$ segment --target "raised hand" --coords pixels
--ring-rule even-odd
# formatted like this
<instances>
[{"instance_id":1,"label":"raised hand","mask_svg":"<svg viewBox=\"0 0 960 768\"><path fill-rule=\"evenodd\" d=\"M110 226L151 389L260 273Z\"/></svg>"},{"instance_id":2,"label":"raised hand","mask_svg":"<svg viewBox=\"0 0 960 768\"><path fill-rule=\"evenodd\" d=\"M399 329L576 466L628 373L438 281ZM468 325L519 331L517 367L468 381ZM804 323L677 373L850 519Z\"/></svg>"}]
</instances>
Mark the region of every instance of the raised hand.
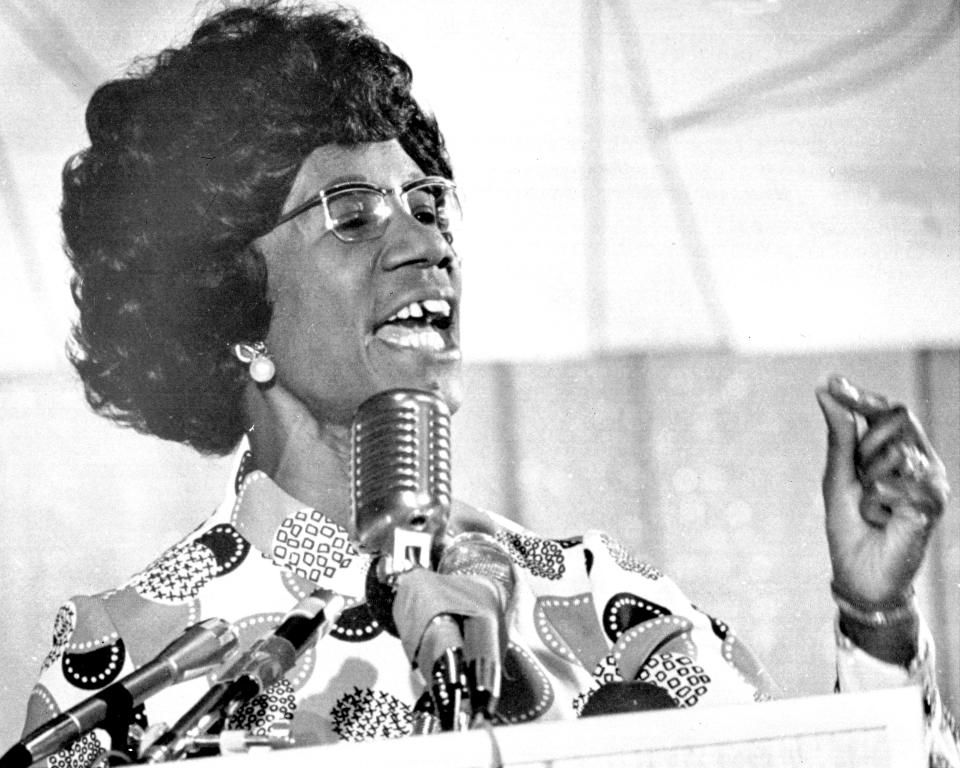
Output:
<instances>
[{"instance_id":1,"label":"raised hand","mask_svg":"<svg viewBox=\"0 0 960 768\"><path fill-rule=\"evenodd\" d=\"M816 395L828 426L828 451L823 483L827 534L833 571L833 588L840 604L844 631L869 652L891 661L906 661L915 640L916 622L909 609L913 580L921 564L931 532L944 509L949 492L945 469L917 419L904 405L890 403L882 396L858 389L841 377L833 377ZM892 623L863 621L864 613L899 617ZM852 607L844 614L844 604Z\"/></svg>"}]
</instances>

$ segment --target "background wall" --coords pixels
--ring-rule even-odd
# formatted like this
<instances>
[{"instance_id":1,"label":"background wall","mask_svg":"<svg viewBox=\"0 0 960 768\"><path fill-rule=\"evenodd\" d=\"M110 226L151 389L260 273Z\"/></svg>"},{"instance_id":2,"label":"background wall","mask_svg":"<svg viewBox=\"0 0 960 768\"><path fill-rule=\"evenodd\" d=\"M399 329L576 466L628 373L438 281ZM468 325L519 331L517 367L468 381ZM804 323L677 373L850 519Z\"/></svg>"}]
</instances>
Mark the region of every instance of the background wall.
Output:
<instances>
[{"instance_id":1,"label":"background wall","mask_svg":"<svg viewBox=\"0 0 960 768\"><path fill-rule=\"evenodd\" d=\"M447 0L355 0L365 18L415 69L417 91L441 120L454 158L469 222L460 244L466 268L465 329L470 397L455 423L455 484L458 495L553 534L600 526L659 563L705 608L719 613L750 640L789 696L823 692L832 686L831 608L818 487L825 439L812 389L835 370L914 405L931 429L956 487L960 480L960 53L955 0L881 0L860 4L812 0L540 0L458 3ZM4 328L0 372L0 527L0 670L0 745L16 737L26 695L48 646L56 606L68 595L112 587L207 515L221 496L225 465L113 427L88 414L61 354L71 315L58 224L59 170L65 158L85 145L82 111L96 84L123 73L135 57L181 40L219 0L9 0L0 7L0 327ZM930 551L921 594L939 646L941 683L960 711L960 517L954 502Z\"/></svg>"},{"instance_id":2,"label":"background wall","mask_svg":"<svg viewBox=\"0 0 960 768\"><path fill-rule=\"evenodd\" d=\"M829 0L490 0L481 4L443 0L354 0L368 23L414 67L416 92L438 115L452 153L466 212L465 232L457 239L466 264L465 345L475 361L552 360L606 352L698 346L764 352L957 346L960 342L960 56L957 0L879 0L844 4ZM228 0L9 0L0 6L0 253L7 278L0 282L0 327L25 329L6 337L0 373L57 370L71 309L57 219L60 169L66 157L86 145L83 110L96 85L126 72L135 58L185 40L199 19Z\"/></svg>"}]
</instances>

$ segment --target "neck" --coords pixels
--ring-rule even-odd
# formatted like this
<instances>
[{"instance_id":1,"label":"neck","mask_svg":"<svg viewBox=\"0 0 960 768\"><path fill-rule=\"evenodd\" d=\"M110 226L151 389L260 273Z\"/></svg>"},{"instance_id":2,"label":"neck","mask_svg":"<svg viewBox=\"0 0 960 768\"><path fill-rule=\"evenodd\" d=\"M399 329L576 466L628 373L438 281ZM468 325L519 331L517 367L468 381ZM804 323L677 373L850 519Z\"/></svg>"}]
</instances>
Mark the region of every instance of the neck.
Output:
<instances>
[{"instance_id":1,"label":"neck","mask_svg":"<svg viewBox=\"0 0 960 768\"><path fill-rule=\"evenodd\" d=\"M345 528L350 528L350 438L348 426L327 424L315 417L304 404L277 383L263 389L251 383L244 395L244 410L250 427L249 438L257 468L265 472L284 491L298 500L316 509Z\"/></svg>"}]
</instances>

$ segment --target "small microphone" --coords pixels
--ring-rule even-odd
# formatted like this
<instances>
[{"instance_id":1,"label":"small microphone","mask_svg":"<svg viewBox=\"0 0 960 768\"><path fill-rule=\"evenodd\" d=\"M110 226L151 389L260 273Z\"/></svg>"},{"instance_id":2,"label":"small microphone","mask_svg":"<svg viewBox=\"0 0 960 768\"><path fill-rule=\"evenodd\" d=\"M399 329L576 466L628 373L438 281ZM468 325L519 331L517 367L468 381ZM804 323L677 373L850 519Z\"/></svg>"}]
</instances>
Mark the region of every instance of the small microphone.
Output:
<instances>
[{"instance_id":1,"label":"small microphone","mask_svg":"<svg viewBox=\"0 0 960 768\"><path fill-rule=\"evenodd\" d=\"M465 532L457 535L444 551L437 568L439 573L479 577L497 591L502 613L506 614L515 590L516 578L509 552L493 537L483 532ZM499 702L501 686L502 663L500 658L480 656L467 661L467 676L472 712L487 719L492 718ZM471 623L466 622L464 642L469 646L481 645L469 637ZM500 644L506 642L505 627L497 627Z\"/></svg>"},{"instance_id":2,"label":"small microphone","mask_svg":"<svg viewBox=\"0 0 960 768\"><path fill-rule=\"evenodd\" d=\"M450 512L451 500L450 464L450 413L445 403L437 395L421 390L390 390L373 396L362 403L355 414L351 432L351 468L353 492L353 523L361 549L381 556L378 565L379 576L386 577L416 566L431 568L434 552L442 542Z\"/></svg>"},{"instance_id":3,"label":"small microphone","mask_svg":"<svg viewBox=\"0 0 960 768\"><path fill-rule=\"evenodd\" d=\"M144 752L140 762L162 762L178 758L187 747L216 724L229 718L239 706L253 698L278 680L295 665L299 657L321 637L325 636L337 621L345 604L344 597L321 587L299 602L270 635L256 642L231 663L205 695Z\"/></svg>"},{"instance_id":4,"label":"small microphone","mask_svg":"<svg viewBox=\"0 0 960 768\"><path fill-rule=\"evenodd\" d=\"M457 535L444 550L437 569L440 574L455 574L479 577L485 579L497 590L503 610L506 610L514 592L516 580L510 555L504 547L491 535L477 531L467 531Z\"/></svg>"},{"instance_id":5,"label":"small microphone","mask_svg":"<svg viewBox=\"0 0 960 768\"><path fill-rule=\"evenodd\" d=\"M173 684L197 677L222 661L225 655L236 647L238 640L236 632L224 620L213 618L188 627L180 637L165 648L153 659L126 677L110 685L31 732L0 758L0 768L27 768L33 763L49 756L74 739L115 717L121 712L128 712L151 696Z\"/></svg>"},{"instance_id":6,"label":"small microphone","mask_svg":"<svg viewBox=\"0 0 960 768\"><path fill-rule=\"evenodd\" d=\"M270 635L256 642L219 676L219 680L250 680L256 687L256 695L271 685L294 666L299 657L321 637L325 636L338 620L345 604L344 597L328 589L319 588L297 604Z\"/></svg>"}]
</instances>

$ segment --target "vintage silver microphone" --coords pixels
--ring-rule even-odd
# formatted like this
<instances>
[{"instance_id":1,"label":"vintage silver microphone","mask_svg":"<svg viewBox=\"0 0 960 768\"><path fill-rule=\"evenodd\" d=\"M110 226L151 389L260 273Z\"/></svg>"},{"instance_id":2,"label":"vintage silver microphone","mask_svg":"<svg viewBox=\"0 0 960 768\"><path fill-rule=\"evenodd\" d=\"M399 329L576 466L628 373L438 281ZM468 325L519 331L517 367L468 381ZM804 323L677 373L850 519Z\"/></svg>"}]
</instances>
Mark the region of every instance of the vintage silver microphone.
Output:
<instances>
[{"instance_id":1,"label":"vintage silver microphone","mask_svg":"<svg viewBox=\"0 0 960 768\"><path fill-rule=\"evenodd\" d=\"M383 579L417 566L430 568L443 541L451 506L450 460L450 414L447 405L435 394L418 390L390 390L373 396L362 403L355 414L351 434L351 468L353 491L353 523L360 546L366 551L381 555L378 575Z\"/></svg>"},{"instance_id":2,"label":"vintage silver microphone","mask_svg":"<svg viewBox=\"0 0 960 768\"><path fill-rule=\"evenodd\" d=\"M353 524L361 549L376 555L376 578L381 583L391 585L399 574L416 567L431 569L439 559L450 514L451 500L450 463L450 416L448 406L437 396L427 391L398 389L376 394L362 403L355 413L351 433L351 469L353 493ZM455 617L442 615L427 631L441 645L433 662L432 677L424 670L425 677L434 681L433 691L439 719L444 730L459 728L467 683L462 651L463 640Z\"/></svg>"},{"instance_id":3,"label":"vintage silver microphone","mask_svg":"<svg viewBox=\"0 0 960 768\"><path fill-rule=\"evenodd\" d=\"M390 584L398 574L415 567L432 568L443 574L478 577L491 585L505 611L515 588L510 556L492 536L477 532L463 532L444 547L451 507L450 450L450 411L436 394L418 390L391 390L373 396L358 406L351 432L351 469L353 489L353 523L361 548L378 556L376 575L380 582ZM473 630L481 624L467 621L462 629L458 617L444 614L436 617L423 636L418 659L427 663L423 672L433 683L433 696L442 730L462 729L470 720L470 710L485 719L492 716L499 698L501 666L499 658L464 658L464 638L472 648Z\"/></svg>"}]
</instances>

